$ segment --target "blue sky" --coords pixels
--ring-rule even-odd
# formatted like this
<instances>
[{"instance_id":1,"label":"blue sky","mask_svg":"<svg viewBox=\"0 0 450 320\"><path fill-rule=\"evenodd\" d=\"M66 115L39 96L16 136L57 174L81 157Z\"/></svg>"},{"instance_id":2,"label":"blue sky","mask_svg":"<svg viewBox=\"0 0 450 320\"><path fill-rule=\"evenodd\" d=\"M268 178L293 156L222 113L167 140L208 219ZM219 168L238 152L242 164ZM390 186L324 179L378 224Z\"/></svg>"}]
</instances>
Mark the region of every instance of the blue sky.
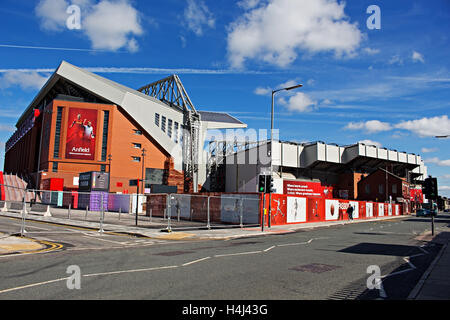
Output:
<instances>
[{"instance_id":1,"label":"blue sky","mask_svg":"<svg viewBox=\"0 0 450 320\"><path fill-rule=\"evenodd\" d=\"M255 129L270 129L270 89L301 83L305 86L295 91L278 93L276 101L275 127L279 129L280 139L300 142L321 140L329 143L350 144L360 141L368 141L388 148L419 154L425 159L431 175L438 177L441 194L450 196L450 164L449 139L435 139L435 135L450 134L449 112L450 108L450 2L446 0L339 1L335 0L163 0L59 0L25 1L3 0L0 9L1 20L0 59L0 171L4 160L4 144L12 133L16 121L54 69L64 60L133 88L137 88L173 73L179 75L197 109L228 112ZM374 11L366 12L370 5L377 5L380 11L380 29L368 29L367 21ZM77 20L66 21L73 15L65 11L71 4L80 8L80 29L75 28Z\"/></svg>"}]
</instances>

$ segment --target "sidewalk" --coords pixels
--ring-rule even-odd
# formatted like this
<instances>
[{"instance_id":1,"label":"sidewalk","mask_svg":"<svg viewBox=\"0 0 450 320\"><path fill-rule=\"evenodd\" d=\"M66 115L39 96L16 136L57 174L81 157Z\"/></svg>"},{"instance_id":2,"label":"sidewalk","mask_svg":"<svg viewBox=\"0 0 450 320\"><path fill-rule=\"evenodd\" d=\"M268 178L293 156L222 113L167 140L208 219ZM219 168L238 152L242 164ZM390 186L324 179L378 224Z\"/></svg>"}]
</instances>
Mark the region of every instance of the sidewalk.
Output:
<instances>
[{"instance_id":1,"label":"sidewalk","mask_svg":"<svg viewBox=\"0 0 450 320\"><path fill-rule=\"evenodd\" d=\"M450 232L445 231L436 235L431 241L435 243L442 244L443 246L440 252L423 276L415 288L411 293L408 299L417 300L450 300L450 245L449 247L450 239Z\"/></svg>"},{"instance_id":2,"label":"sidewalk","mask_svg":"<svg viewBox=\"0 0 450 320\"><path fill-rule=\"evenodd\" d=\"M38 251L43 249L46 247L42 244L37 242L30 239L13 236L8 235L0 233L0 256L5 255L12 254L29 253Z\"/></svg>"}]
</instances>

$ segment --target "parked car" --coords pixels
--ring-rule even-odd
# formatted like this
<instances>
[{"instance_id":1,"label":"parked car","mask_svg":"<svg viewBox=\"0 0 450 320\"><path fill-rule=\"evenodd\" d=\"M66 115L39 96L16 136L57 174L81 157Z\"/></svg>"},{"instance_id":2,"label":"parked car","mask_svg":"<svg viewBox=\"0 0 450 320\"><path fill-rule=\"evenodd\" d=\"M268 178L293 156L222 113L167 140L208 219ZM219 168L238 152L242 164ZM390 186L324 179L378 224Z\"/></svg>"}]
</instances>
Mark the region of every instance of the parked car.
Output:
<instances>
[{"instance_id":1,"label":"parked car","mask_svg":"<svg viewBox=\"0 0 450 320\"><path fill-rule=\"evenodd\" d=\"M433 216L437 216L437 211L435 210L432 211L427 209L418 209L416 213L416 216L419 217L424 216L422 217Z\"/></svg>"}]
</instances>

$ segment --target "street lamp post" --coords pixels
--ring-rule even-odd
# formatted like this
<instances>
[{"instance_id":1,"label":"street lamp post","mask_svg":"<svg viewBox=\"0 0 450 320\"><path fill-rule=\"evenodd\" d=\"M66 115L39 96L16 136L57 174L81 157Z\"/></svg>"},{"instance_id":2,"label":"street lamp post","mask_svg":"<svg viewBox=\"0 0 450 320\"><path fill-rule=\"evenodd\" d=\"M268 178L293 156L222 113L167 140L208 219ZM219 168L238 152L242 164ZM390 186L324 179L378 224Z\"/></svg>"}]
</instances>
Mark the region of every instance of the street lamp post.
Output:
<instances>
[{"instance_id":1,"label":"street lamp post","mask_svg":"<svg viewBox=\"0 0 450 320\"><path fill-rule=\"evenodd\" d=\"M108 179L108 187L110 193L111 191L111 168L112 156L110 153L108 156L109 167L108 172L109 170Z\"/></svg>"},{"instance_id":2,"label":"street lamp post","mask_svg":"<svg viewBox=\"0 0 450 320\"><path fill-rule=\"evenodd\" d=\"M288 91L303 87L302 83L297 85L293 86L275 90L272 91L272 96L271 117L271 122L270 143L270 181L272 181L273 175L273 153L272 155L273 147L273 140L274 118L274 107L275 95L277 92L284 91ZM269 186L269 208L268 225L269 229L271 226L271 198L272 190L270 190L270 183Z\"/></svg>"},{"instance_id":3,"label":"street lamp post","mask_svg":"<svg viewBox=\"0 0 450 320\"><path fill-rule=\"evenodd\" d=\"M146 150L144 147L142 150L142 173L141 177L142 181L142 194L146 193L145 192L145 188L144 173L145 162Z\"/></svg>"}]
</instances>

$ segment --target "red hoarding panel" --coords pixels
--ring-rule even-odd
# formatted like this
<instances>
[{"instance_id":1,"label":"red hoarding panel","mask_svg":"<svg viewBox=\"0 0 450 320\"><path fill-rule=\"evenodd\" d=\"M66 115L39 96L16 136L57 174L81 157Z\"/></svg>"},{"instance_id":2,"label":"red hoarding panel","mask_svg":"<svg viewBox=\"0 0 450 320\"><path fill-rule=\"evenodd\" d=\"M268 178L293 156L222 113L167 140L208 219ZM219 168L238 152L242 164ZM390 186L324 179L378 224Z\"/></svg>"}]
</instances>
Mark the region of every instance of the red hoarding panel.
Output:
<instances>
[{"instance_id":1,"label":"red hoarding panel","mask_svg":"<svg viewBox=\"0 0 450 320\"><path fill-rule=\"evenodd\" d=\"M325 203L323 199L318 199L308 198L307 201L307 210L308 212L307 217L307 221L310 222L318 222L325 221Z\"/></svg>"},{"instance_id":2,"label":"red hoarding panel","mask_svg":"<svg viewBox=\"0 0 450 320\"><path fill-rule=\"evenodd\" d=\"M411 188L410 191L410 201L418 203L423 203L423 198L424 200L422 189L415 189Z\"/></svg>"},{"instance_id":3,"label":"red hoarding panel","mask_svg":"<svg viewBox=\"0 0 450 320\"><path fill-rule=\"evenodd\" d=\"M97 110L91 109L70 108L69 111L66 146L66 159L90 160L94 160L95 156L95 148L97 124Z\"/></svg>"},{"instance_id":4,"label":"red hoarding panel","mask_svg":"<svg viewBox=\"0 0 450 320\"><path fill-rule=\"evenodd\" d=\"M333 187L328 187L322 186L320 182L314 182L294 181L284 180L284 194L293 196L321 198L326 198L331 199L333 195Z\"/></svg>"},{"instance_id":5,"label":"red hoarding panel","mask_svg":"<svg viewBox=\"0 0 450 320\"><path fill-rule=\"evenodd\" d=\"M271 213L271 225L282 225L287 223L287 207L286 209L287 203L287 196L285 195L276 194L272 194Z\"/></svg>"}]
</instances>

